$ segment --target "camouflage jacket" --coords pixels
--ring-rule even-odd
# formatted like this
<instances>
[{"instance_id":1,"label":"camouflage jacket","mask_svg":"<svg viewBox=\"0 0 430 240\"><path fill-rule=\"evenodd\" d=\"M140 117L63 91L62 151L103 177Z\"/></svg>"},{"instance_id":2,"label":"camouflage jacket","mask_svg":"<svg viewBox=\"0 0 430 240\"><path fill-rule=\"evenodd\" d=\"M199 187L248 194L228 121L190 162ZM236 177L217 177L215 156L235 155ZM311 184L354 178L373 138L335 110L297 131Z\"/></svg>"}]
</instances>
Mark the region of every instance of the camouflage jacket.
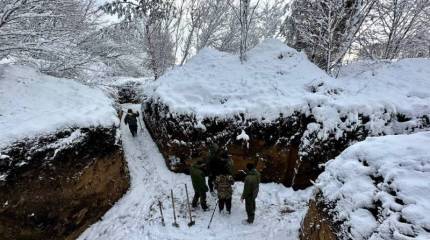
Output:
<instances>
[{"instance_id":1,"label":"camouflage jacket","mask_svg":"<svg viewBox=\"0 0 430 240\"><path fill-rule=\"evenodd\" d=\"M232 197L233 190L232 187L233 183L234 185L234 180L232 176L230 175L220 175L216 177L215 182L215 186L217 190L218 194L218 197L221 199L228 199Z\"/></svg>"}]
</instances>

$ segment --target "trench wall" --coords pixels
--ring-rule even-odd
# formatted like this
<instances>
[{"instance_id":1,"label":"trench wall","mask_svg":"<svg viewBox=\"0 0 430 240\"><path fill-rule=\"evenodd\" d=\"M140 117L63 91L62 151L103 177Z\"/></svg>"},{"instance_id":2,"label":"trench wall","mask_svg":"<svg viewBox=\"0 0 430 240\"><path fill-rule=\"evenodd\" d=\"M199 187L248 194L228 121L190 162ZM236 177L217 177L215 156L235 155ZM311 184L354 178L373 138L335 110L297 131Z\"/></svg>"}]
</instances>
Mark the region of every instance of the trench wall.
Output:
<instances>
[{"instance_id":1,"label":"trench wall","mask_svg":"<svg viewBox=\"0 0 430 240\"><path fill-rule=\"evenodd\" d=\"M116 138L116 128L90 128L86 129L65 129L52 135L42 136L36 139L26 139L15 143L2 151L3 156L8 156L1 160L0 173L7 174L6 180L0 181L0 239L76 239L88 226L97 221L126 192L129 186L128 170L123 155L122 149Z\"/></svg>"}]
</instances>

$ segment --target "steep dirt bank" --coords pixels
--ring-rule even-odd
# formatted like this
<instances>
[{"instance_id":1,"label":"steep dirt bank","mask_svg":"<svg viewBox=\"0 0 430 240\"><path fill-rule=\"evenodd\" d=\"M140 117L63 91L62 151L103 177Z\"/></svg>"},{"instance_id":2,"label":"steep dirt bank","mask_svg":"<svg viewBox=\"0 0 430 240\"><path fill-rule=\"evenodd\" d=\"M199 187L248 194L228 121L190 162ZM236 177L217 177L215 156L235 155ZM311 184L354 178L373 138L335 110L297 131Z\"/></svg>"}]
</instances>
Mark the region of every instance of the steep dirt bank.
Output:
<instances>
[{"instance_id":1,"label":"steep dirt bank","mask_svg":"<svg viewBox=\"0 0 430 240\"><path fill-rule=\"evenodd\" d=\"M96 221L126 192L129 186L128 172L124 159L122 149L117 142L115 128L86 128L84 129L68 129L52 135L22 141L2 150L2 160L0 166L0 175L7 176L0 184L0 239L74 239L90 225Z\"/></svg>"},{"instance_id":2,"label":"steep dirt bank","mask_svg":"<svg viewBox=\"0 0 430 240\"><path fill-rule=\"evenodd\" d=\"M334 224L328 214L324 209L328 209L322 203L314 200L309 201L309 207L304 219L302 226L300 230L300 240L334 240L338 239L336 235Z\"/></svg>"},{"instance_id":3,"label":"steep dirt bank","mask_svg":"<svg viewBox=\"0 0 430 240\"><path fill-rule=\"evenodd\" d=\"M191 162L207 157L209 142L215 142L222 146L226 146L234 162L236 170L244 169L246 164L250 162L257 164L258 168L262 173L262 182L275 182L301 189L308 187L324 169L324 163L334 158L353 143L364 140L368 136L372 136L371 130L370 117L363 114L356 114L355 122L347 121L347 117L341 119L339 128L342 128L342 132L328 132L326 136L322 137L324 125L315 120L313 113L307 114L297 112L288 117L279 116L275 121L267 121L263 119L246 119L242 114L233 118L206 118L199 121L192 115L180 115L169 112L169 107L159 102L149 100L143 105L144 117L145 122L171 170L177 172L186 172ZM430 122L428 116L417 119L405 119L402 114L388 116L383 120L387 129L393 132L411 133L423 128L430 128ZM247 134L249 141L237 138L243 131ZM419 127L409 127L410 122Z\"/></svg>"}]
</instances>

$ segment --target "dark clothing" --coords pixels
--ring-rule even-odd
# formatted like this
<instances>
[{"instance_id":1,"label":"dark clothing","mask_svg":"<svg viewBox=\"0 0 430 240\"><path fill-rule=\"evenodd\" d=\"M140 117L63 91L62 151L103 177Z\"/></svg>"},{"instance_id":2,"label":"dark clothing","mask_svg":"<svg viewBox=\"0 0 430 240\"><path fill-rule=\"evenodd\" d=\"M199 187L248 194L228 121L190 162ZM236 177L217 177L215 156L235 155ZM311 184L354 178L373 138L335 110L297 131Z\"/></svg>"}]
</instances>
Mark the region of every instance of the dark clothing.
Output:
<instances>
[{"instance_id":1,"label":"dark clothing","mask_svg":"<svg viewBox=\"0 0 430 240\"><path fill-rule=\"evenodd\" d=\"M136 125L129 125L129 129L133 137L137 135L137 129L138 129Z\"/></svg>"},{"instance_id":2,"label":"dark clothing","mask_svg":"<svg viewBox=\"0 0 430 240\"><path fill-rule=\"evenodd\" d=\"M127 114L124 119L125 124L129 126L129 129L132 134L133 137L136 136L138 127L137 121L138 121L139 114L138 112L136 113L127 113Z\"/></svg>"},{"instance_id":3,"label":"dark clothing","mask_svg":"<svg viewBox=\"0 0 430 240\"><path fill-rule=\"evenodd\" d=\"M137 113L127 113L124 119L125 124L136 126L138 125L137 120L138 122L139 112L135 112Z\"/></svg>"},{"instance_id":4,"label":"dark clothing","mask_svg":"<svg viewBox=\"0 0 430 240\"><path fill-rule=\"evenodd\" d=\"M195 192L192 202L192 207L195 208L196 208L199 200L200 200L200 203L203 210L207 210L208 208L207 204L206 203L206 192L200 193Z\"/></svg>"},{"instance_id":5,"label":"dark clothing","mask_svg":"<svg viewBox=\"0 0 430 240\"><path fill-rule=\"evenodd\" d=\"M214 192L214 184L216 177L215 175L209 175L208 178L208 184L210 192Z\"/></svg>"},{"instance_id":6,"label":"dark clothing","mask_svg":"<svg viewBox=\"0 0 430 240\"><path fill-rule=\"evenodd\" d=\"M208 158L207 162L208 168L208 183L210 191L213 192L214 190L214 182L217 176L218 176L226 172L230 174L230 175L234 175L234 169L232 160L229 157L227 152L219 149L218 145L214 144L213 144L210 149Z\"/></svg>"},{"instance_id":7,"label":"dark clothing","mask_svg":"<svg viewBox=\"0 0 430 240\"><path fill-rule=\"evenodd\" d=\"M208 188L205 181L205 176L201 166L197 164L193 164L191 167L190 172L193 188L195 192L200 194L205 193L208 191Z\"/></svg>"},{"instance_id":8,"label":"dark clothing","mask_svg":"<svg viewBox=\"0 0 430 240\"><path fill-rule=\"evenodd\" d=\"M251 199L246 198L245 201L245 206L248 218L247 220L249 224L254 222L255 214L256 205L255 198L249 198Z\"/></svg>"},{"instance_id":9,"label":"dark clothing","mask_svg":"<svg viewBox=\"0 0 430 240\"><path fill-rule=\"evenodd\" d=\"M224 204L226 207L226 209L229 214L231 213L232 199L233 198L221 199L221 197L218 201L219 207L219 211L221 212L224 208Z\"/></svg>"},{"instance_id":10,"label":"dark clothing","mask_svg":"<svg viewBox=\"0 0 430 240\"><path fill-rule=\"evenodd\" d=\"M246 211L248 216L248 221L249 223L253 223L255 216L255 209L256 207L255 200L258 194L259 190L260 176L260 174L256 169L252 169L254 170L249 171L245 179L244 186L243 194L242 195L242 199L246 199L245 200Z\"/></svg>"}]
</instances>

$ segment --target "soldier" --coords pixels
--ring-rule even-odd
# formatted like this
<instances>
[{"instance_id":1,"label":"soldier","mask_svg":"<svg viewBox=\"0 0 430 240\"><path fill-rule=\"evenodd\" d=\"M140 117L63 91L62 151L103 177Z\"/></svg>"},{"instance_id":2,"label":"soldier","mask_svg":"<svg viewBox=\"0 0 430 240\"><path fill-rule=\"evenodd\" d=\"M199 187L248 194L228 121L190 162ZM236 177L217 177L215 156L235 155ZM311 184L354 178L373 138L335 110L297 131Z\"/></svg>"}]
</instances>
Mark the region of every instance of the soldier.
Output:
<instances>
[{"instance_id":1,"label":"soldier","mask_svg":"<svg viewBox=\"0 0 430 240\"><path fill-rule=\"evenodd\" d=\"M232 186L234 184L234 180L233 176L229 173L228 166L226 166L221 174L216 177L215 183L215 187L217 191L218 195L219 210L220 214L223 210L225 204L228 214L231 214L231 209L232 195L233 191Z\"/></svg>"},{"instance_id":2,"label":"soldier","mask_svg":"<svg viewBox=\"0 0 430 240\"><path fill-rule=\"evenodd\" d=\"M247 167L248 172L245 180L244 185L244 189L241 198L241 202L245 201L246 210L248 218L248 219L244 220L244 223L251 224L254 222L255 214L255 209L256 207L255 200L259 192L260 174L256 169L254 165L248 162Z\"/></svg>"},{"instance_id":3,"label":"soldier","mask_svg":"<svg viewBox=\"0 0 430 240\"><path fill-rule=\"evenodd\" d=\"M137 133L138 123L137 123L139 115L139 112L133 113L134 112L130 109L128 109L128 113L126 115L124 119L124 123L129 126L129 130L134 138Z\"/></svg>"},{"instance_id":4,"label":"soldier","mask_svg":"<svg viewBox=\"0 0 430 240\"><path fill-rule=\"evenodd\" d=\"M192 202L192 207L196 209L198 201L200 200L200 203L203 210L206 211L208 210L208 207L206 203L206 193L208 190L205 179L205 175L203 170L205 166L204 162L202 161L198 161L198 162L192 165L190 171L191 178L193 187L195 193Z\"/></svg>"},{"instance_id":5,"label":"soldier","mask_svg":"<svg viewBox=\"0 0 430 240\"><path fill-rule=\"evenodd\" d=\"M216 178L217 175L219 175L220 171L219 167L220 163L220 150L219 146L215 143L212 143L209 149L209 153L207 162L208 170L207 168L208 176L208 181L209 189L211 193L214 193L214 182Z\"/></svg>"}]
</instances>

